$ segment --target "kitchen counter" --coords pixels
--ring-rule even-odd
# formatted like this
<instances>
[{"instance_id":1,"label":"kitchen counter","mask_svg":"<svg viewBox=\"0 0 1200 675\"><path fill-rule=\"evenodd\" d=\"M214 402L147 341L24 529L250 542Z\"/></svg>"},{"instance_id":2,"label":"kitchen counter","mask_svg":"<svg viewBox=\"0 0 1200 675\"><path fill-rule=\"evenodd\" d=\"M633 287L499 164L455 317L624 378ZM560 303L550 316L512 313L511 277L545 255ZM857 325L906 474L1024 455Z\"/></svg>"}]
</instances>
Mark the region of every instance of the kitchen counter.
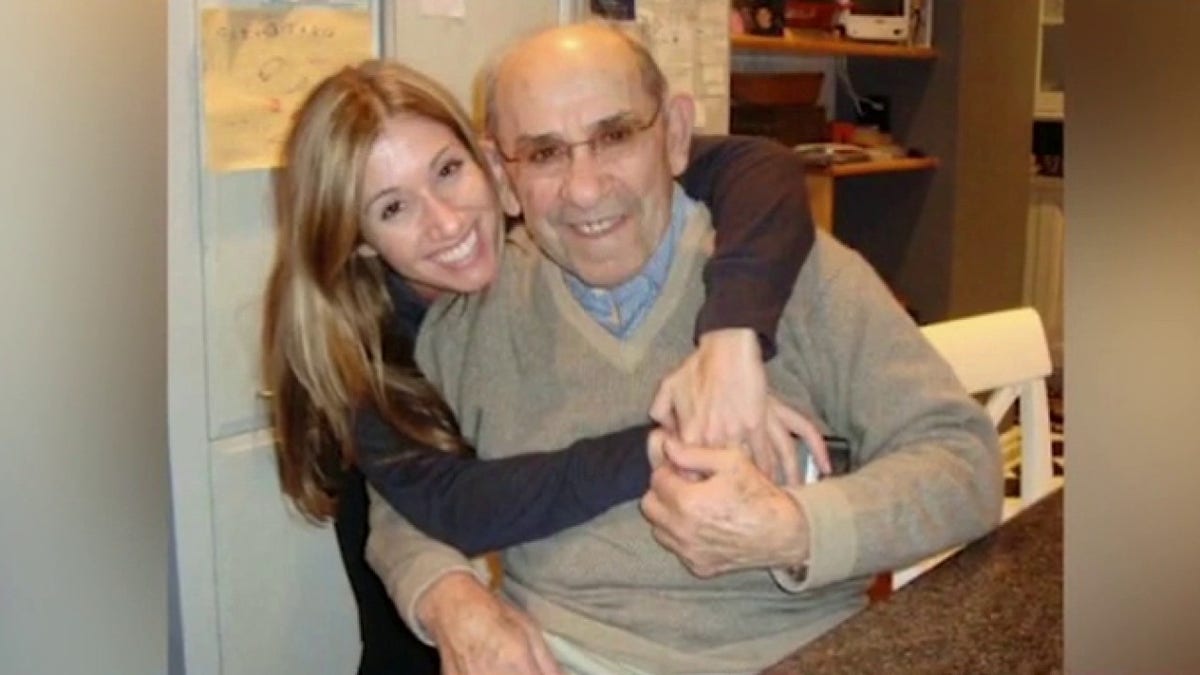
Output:
<instances>
[{"instance_id":1,"label":"kitchen counter","mask_svg":"<svg viewBox=\"0 0 1200 675\"><path fill-rule=\"evenodd\" d=\"M820 673L824 675L876 673L981 673L1060 673L1062 669L1062 523L1063 493L1061 489L1032 505L983 539L978 540L895 593L889 599L873 605L767 671L771 675L790 673Z\"/></svg>"}]
</instances>

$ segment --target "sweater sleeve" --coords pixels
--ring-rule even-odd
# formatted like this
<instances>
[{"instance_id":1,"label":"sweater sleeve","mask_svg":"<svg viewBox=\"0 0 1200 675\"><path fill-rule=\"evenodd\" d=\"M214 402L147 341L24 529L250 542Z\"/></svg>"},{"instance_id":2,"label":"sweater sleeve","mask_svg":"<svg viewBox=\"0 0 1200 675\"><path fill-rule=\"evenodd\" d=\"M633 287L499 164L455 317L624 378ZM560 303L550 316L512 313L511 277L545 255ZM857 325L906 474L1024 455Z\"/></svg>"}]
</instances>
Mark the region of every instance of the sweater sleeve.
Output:
<instances>
[{"instance_id":1,"label":"sweater sleeve","mask_svg":"<svg viewBox=\"0 0 1200 675\"><path fill-rule=\"evenodd\" d=\"M809 315L786 314L780 340L801 356L788 365L806 381L814 404L830 427L851 439L853 472L789 490L808 520L809 546L807 577L799 585L777 578L788 590L802 591L842 580L900 568L945 549L965 543L988 532L999 521L1003 484L996 433L987 414L962 388L950 367L933 349L868 264L853 252L844 252L847 264L824 278L816 293L812 284L797 291L807 293ZM818 255L812 267L819 269L823 262Z\"/></svg>"},{"instance_id":2,"label":"sweater sleeve","mask_svg":"<svg viewBox=\"0 0 1200 675\"><path fill-rule=\"evenodd\" d=\"M418 619L417 606L423 594L439 579L452 572L462 572L473 575L483 584L487 584L487 576L481 573L476 561L469 560L454 548L430 538L416 528L394 509L373 489L368 486L369 504L369 529L364 556L381 581L402 619L419 639L433 646L433 641Z\"/></svg>"},{"instance_id":3,"label":"sweater sleeve","mask_svg":"<svg viewBox=\"0 0 1200 675\"><path fill-rule=\"evenodd\" d=\"M765 360L774 356L776 329L800 269L814 242L814 227L805 189L803 161L785 147L768 139L744 136L698 137L693 142L691 161L681 181L689 195L708 204L716 231L715 252L703 271L707 298L696 319L696 336L720 328L747 327L757 332Z\"/></svg>"},{"instance_id":4,"label":"sweater sleeve","mask_svg":"<svg viewBox=\"0 0 1200 675\"><path fill-rule=\"evenodd\" d=\"M360 467L376 491L409 522L433 538L471 556L543 538L587 521L616 505L643 495L648 486L649 468L646 452L647 426L636 427L576 442L561 451L530 453L486 461L444 452L399 437L374 411L359 414L356 426Z\"/></svg>"}]
</instances>

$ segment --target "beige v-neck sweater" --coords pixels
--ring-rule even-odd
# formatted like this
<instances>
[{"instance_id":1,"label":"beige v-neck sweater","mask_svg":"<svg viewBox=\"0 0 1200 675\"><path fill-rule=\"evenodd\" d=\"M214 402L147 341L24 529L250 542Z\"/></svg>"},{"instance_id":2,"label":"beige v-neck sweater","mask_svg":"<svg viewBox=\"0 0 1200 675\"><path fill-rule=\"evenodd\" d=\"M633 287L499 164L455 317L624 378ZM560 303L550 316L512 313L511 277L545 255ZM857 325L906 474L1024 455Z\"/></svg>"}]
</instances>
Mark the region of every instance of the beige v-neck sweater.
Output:
<instances>
[{"instance_id":1,"label":"beige v-neck sweater","mask_svg":"<svg viewBox=\"0 0 1200 675\"><path fill-rule=\"evenodd\" d=\"M1001 478L995 435L985 413L968 396L862 258L826 236L819 236L797 283L778 335L779 354L768 364L771 387L787 401L853 442L855 473L792 491L810 523L811 554L807 582L784 591L764 569L699 580L655 542L635 503L622 505L586 524L504 552L505 592L528 610L545 629L590 650L651 672L752 672L769 665L862 608L870 576L984 534L999 518ZM575 439L646 421L648 407L659 380L692 351L692 326L702 299L701 269L712 242L705 207L692 204L665 287L649 316L631 339L621 342L593 321L570 295L559 269L540 254L521 228L513 232L498 281L486 295L432 308L417 345L418 362L457 412L464 433L485 457L502 457L528 448L561 447ZM408 527L373 533L376 560L389 549L408 562L381 571L397 601L405 609L454 556Z\"/></svg>"}]
</instances>

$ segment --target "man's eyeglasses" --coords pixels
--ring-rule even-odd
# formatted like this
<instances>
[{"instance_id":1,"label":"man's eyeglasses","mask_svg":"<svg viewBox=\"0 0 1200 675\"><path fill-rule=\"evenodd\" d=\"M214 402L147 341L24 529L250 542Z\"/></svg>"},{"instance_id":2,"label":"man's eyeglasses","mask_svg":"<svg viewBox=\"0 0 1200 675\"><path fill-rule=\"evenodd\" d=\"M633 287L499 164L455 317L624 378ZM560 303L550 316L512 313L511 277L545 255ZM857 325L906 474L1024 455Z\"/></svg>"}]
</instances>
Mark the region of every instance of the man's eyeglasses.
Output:
<instances>
[{"instance_id":1,"label":"man's eyeglasses","mask_svg":"<svg viewBox=\"0 0 1200 675\"><path fill-rule=\"evenodd\" d=\"M638 135L654 126L663 108L660 100L648 122L641 123L629 116L603 122L586 140L571 143L561 139L537 140L519 144L511 156L498 149L500 155L506 162L520 164L522 169L542 176L557 176L565 173L572 159L572 150L579 146L588 146L595 161L603 163L612 163L625 158L636 145Z\"/></svg>"}]
</instances>

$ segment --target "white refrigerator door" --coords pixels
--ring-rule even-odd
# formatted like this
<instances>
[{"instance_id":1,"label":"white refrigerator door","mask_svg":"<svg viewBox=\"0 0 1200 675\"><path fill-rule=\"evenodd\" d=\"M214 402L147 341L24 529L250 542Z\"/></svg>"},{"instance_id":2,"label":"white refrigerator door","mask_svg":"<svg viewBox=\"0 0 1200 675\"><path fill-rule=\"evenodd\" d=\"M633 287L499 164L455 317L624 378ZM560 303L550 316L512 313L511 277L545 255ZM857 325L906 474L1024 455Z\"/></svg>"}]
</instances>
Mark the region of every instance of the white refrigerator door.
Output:
<instances>
[{"instance_id":1,"label":"white refrigerator door","mask_svg":"<svg viewBox=\"0 0 1200 675\"><path fill-rule=\"evenodd\" d=\"M331 528L314 528L289 511L280 489L263 408L256 394L260 301L273 247L268 170L214 171L205 160L200 22L204 8L283 12L294 6L265 0L192 0L168 3L168 403L171 482L171 674L203 675L318 674L355 671L359 650L355 611ZM344 0L337 7L371 10L375 36L381 32L377 0ZM295 8L331 6L331 2L297 2Z\"/></svg>"},{"instance_id":2,"label":"white refrigerator door","mask_svg":"<svg viewBox=\"0 0 1200 675\"><path fill-rule=\"evenodd\" d=\"M257 342L261 293L273 246L268 171L213 172L205 162L197 19L204 7L275 8L291 6L279 0L191 0L168 5L169 130L168 339L169 440L172 490L171 673L237 675L353 673L360 653L353 601L338 556L332 529L311 527L289 512L280 491L263 408L257 396ZM460 18L423 15L423 0L301 0L295 6L369 6L376 14L380 51L428 72L465 97L486 54L525 31L573 16L575 0L462 0L466 15Z\"/></svg>"},{"instance_id":3,"label":"white refrigerator door","mask_svg":"<svg viewBox=\"0 0 1200 675\"><path fill-rule=\"evenodd\" d=\"M540 27L552 25L577 15L576 2L571 0L460 0L465 10L462 17L428 15L423 12L425 0L396 0L385 8L384 53L425 73L447 86L471 113L473 79L487 58L498 49L523 34Z\"/></svg>"}]
</instances>

